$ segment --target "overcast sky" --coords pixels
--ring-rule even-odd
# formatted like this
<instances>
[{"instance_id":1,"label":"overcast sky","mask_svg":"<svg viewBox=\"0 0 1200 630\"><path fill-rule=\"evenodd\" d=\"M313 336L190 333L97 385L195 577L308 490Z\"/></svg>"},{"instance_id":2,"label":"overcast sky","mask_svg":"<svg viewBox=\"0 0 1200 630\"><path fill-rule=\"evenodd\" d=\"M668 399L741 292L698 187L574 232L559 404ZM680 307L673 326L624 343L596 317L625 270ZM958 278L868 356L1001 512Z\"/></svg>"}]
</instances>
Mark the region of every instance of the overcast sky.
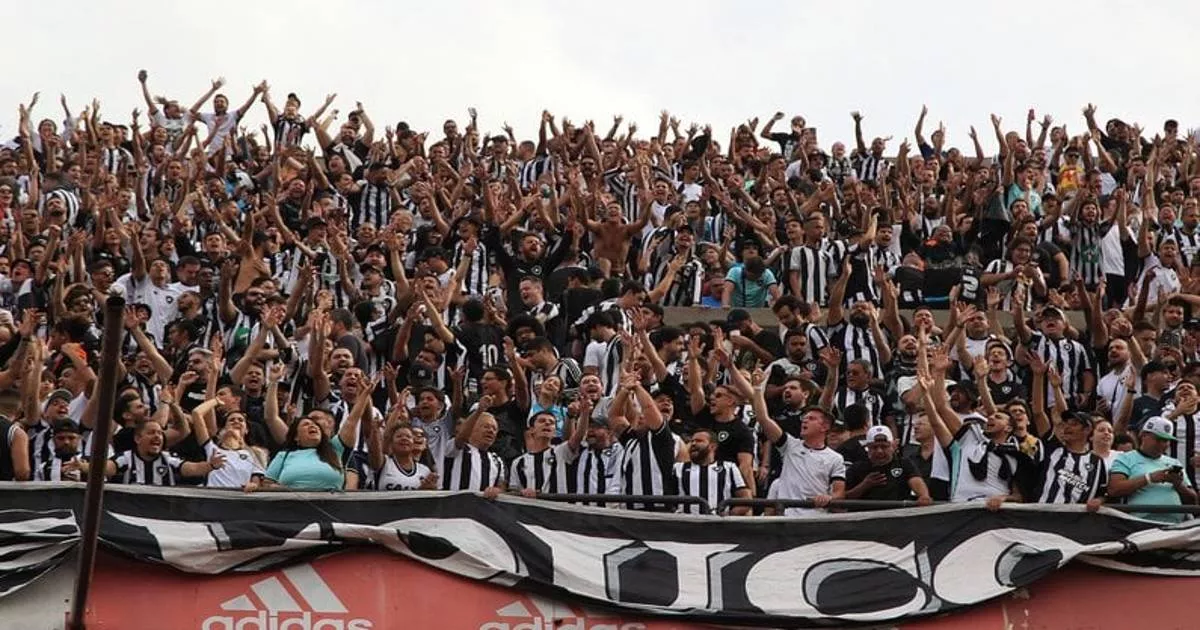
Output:
<instances>
[{"instance_id":1,"label":"overcast sky","mask_svg":"<svg viewBox=\"0 0 1200 630\"><path fill-rule=\"evenodd\" d=\"M1200 50L1188 33L1200 20L1200 2L883 2L672 2L611 0L602 3L527 1L441 0L421 3L335 0L160 2L137 0L86 2L42 1L23 4L20 25L6 29L5 110L0 115L0 135L15 135L17 101L42 92L34 117L63 118L57 97L64 92L75 112L98 96L105 119L127 122L133 106L144 108L135 77L139 68L149 70L151 90L190 105L218 75L229 80L224 91L236 108L260 79L267 78L277 103L291 90L300 94L307 115L334 91L342 120L360 99L379 128L403 120L437 138L444 118L465 119L467 106L477 106L482 130L497 132L507 120L521 138L534 137L541 109L607 129L615 112L640 124L640 135L653 134L663 108L689 122L711 123L723 143L731 126L757 115L764 122L777 110L805 116L826 147L835 140L853 141L850 110L863 111L865 134L910 137L922 102L930 107L926 135L943 120L954 146L968 146L967 128L974 123L991 149L988 114L999 113L1007 129L1022 128L1029 107L1066 121L1072 133L1083 130L1082 105L1097 103L1100 121L1116 116L1157 132L1166 118L1178 118L1182 129L1199 126L1200 84L1194 73ZM266 115L258 104L249 115L255 127Z\"/></svg>"}]
</instances>

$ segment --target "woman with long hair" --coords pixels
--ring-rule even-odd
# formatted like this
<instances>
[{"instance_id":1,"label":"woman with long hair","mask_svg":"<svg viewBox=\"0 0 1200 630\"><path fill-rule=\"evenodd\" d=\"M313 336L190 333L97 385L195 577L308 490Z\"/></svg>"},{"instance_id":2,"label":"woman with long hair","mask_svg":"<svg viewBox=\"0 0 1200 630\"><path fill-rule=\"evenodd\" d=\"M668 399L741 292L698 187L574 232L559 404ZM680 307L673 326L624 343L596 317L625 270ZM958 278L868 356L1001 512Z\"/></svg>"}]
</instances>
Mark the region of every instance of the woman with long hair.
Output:
<instances>
[{"instance_id":1,"label":"woman with long hair","mask_svg":"<svg viewBox=\"0 0 1200 630\"><path fill-rule=\"evenodd\" d=\"M220 401L214 398L201 403L190 415L192 430L197 442L202 445L209 458L219 452L225 459L225 466L209 472L206 485L210 487L227 488L243 488L253 480L261 480L264 475L265 454L261 449L247 445L248 422L244 412L232 411L226 415L223 427L218 430L215 411Z\"/></svg>"},{"instance_id":2,"label":"woman with long hair","mask_svg":"<svg viewBox=\"0 0 1200 630\"><path fill-rule=\"evenodd\" d=\"M275 455L261 480L253 479L244 487L247 492L252 492L261 487L281 486L289 489L304 490L341 490L345 483L345 473L342 463L344 448L339 437L329 438L315 419L304 415L290 426L281 451Z\"/></svg>"},{"instance_id":3,"label":"woman with long hair","mask_svg":"<svg viewBox=\"0 0 1200 630\"><path fill-rule=\"evenodd\" d=\"M438 475L417 459L420 455L415 446L414 430L408 425L396 424L389 428L383 441L389 453L379 461L372 461L372 467L376 474L376 489L381 490L401 490L436 489L438 485Z\"/></svg>"}]
</instances>

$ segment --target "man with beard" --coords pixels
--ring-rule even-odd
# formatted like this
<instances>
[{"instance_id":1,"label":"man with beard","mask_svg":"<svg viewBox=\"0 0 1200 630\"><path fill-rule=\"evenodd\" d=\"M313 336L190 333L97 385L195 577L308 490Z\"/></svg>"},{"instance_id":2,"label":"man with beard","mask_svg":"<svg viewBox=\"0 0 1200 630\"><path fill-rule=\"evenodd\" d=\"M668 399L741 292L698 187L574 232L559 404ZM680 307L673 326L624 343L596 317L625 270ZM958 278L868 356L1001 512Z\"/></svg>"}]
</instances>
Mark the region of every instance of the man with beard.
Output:
<instances>
[{"instance_id":1,"label":"man with beard","mask_svg":"<svg viewBox=\"0 0 1200 630\"><path fill-rule=\"evenodd\" d=\"M753 461L756 442L754 433L736 414L742 398L750 392L734 390L745 381L727 353L722 347L714 351L718 361L728 372L732 381L731 385L718 385L706 398L701 377L703 373L697 353L689 353L688 384L690 398L690 410L693 416L692 426L696 430L709 430L715 443L715 455L718 460L733 463L743 475L744 484L753 495L755 484Z\"/></svg>"},{"instance_id":2,"label":"man with beard","mask_svg":"<svg viewBox=\"0 0 1200 630\"><path fill-rule=\"evenodd\" d=\"M1110 416L1122 408L1125 398L1128 394L1124 385L1124 380L1128 375L1136 373L1144 363L1144 354L1132 352L1133 348L1128 340L1116 337L1109 342L1106 354L1108 371L1100 380L1097 386L1097 411ZM1140 388L1140 382L1132 394L1136 396Z\"/></svg>"},{"instance_id":3,"label":"man with beard","mask_svg":"<svg viewBox=\"0 0 1200 630\"><path fill-rule=\"evenodd\" d=\"M82 432L80 426L70 419L63 419L56 422L53 427L53 435L54 452L53 456L43 464L40 478L46 481L82 481L83 478L76 465L67 465L81 459Z\"/></svg>"},{"instance_id":4,"label":"man with beard","mask_svg":"<svg viewBox=\"0 0 1200 630\"><path fill-rule=\"evenodd\" d=\"M236 278L236 264L228 260L221 268L218 302L218 315L223 328L227 357L236 361L244 353L257 333L260 325L266 294L261 284L271 281L267 278L257 278L251 284L249 289L243 294L240 307L235 306L233 299L233 285Z\"/></svg>"},{"instance_id":5,"label":"man with beard","mask_svg":"<svg viewBox=\"0 0 1200 630\"><path fill-rule=\"evenodd\" d=\"M215 452L207 461L195 462L185 461L164 451L165 435L161 425L155 419L138 422L133 431L134 448L105 461L104 475L116 483L159 486L176 486L181 477L194 478L204 478L211 472L224 466L225 460L221 452ZM64 465L65 472L77 471L82 476L88 475L92 461L74 460Z\"/></svg>"},{"instance_id":6,"label":"man with beard","mask_svg":"<svg viewBox=\"0 0 1200 630\"><path fill-rule=\"evenodd\" d=\"M558 237L548 250L539 234L531 232L524 233L520 238L518 248L515 254L509 254L509 248L500 242L500 231L489 231L491 240L486 244L489 250L495 253L497 263L504 272L508 311L514 313L523 312L524 308L521 299L520 284L523 279L530 276L540 279L544 282L549 276L567 257L573 249L572 240L568 238Z\"/></svg>"},{"instance_id":7,"label":"man with beard","mask_svg":"<svg viewBox=\"0 0 1200 630\"><path fill-rule=\"evenodd\" d=\"M593 404L588 398L582 397L579 401L570 405L579 413L576 422L588 422L585 442L574 464L575 491L584 494L597 494L620 495L622 482L621 463L624 452L624 445L618 440L621 436L613 434L607 423L607 418L593 415ZM613 504L592 502L581 502L585 505L617 506Z\"/></svg>"},{"instance_id":8,"label":"man with beard","mask_svg":"<svg viewBox=\"0 0 1200 630\"><path fill-rule=\"evenodd\" d=\"M850 264L848 259L842 268L842 274L835 284L831 293L828 315L828 329L830 333L830 346L841 350L845 364L855 360L864 360L869 368L869 379L882 379L884 375L883 369L891 360L892 353L890 344L880 324L878 309L870 301L857 301L851 307L848 321L844 314L843 306L846 293L846 284L850 276Z\"/></svg>"},{"instance_id":9,"label":"man with beard","mask_svg":"<svg viewBox=\"0 0 1200 630\"><path fill-rule=\"evenodd\" d=\"M868 430L866 436L867 460L858 462L848 467L846 474L846 499L893 501L910 500L915 494L918 505L930 505L932 501L929 490L915 464L910 460L897 457L896 449L891 431L885 426L875 426Z\"/></svg>"},{"instance_id":10,"label":"man with beard","mask_svg":"<svg viewBox=\"0 0 1200 630\"><path fill-rule=\"evenodd\" d=\"M1107 490L1108 496L1114 498L1126 497L1126 504L1159 505L1194 505L1197 501L1197 494L1184 474L1182 462L1166 454L1169 443L1178 440L1175 436L1176 429L1171 421L1156 416L1146 420L1139 431L1137 449L1123 453L1113 463ZM1185 517L1184 513L1164 514L1132 513L1136 517L1170 523L1180 523Z\"/></svg>"},{"instance_id":11,"label":"man with beard","mask_svg":"<svg viewBox=\"0 0 1200 630\"><path fill-rule=\"evenodd\" d=\"M824 375L820 364L809 357L808 337L802 330L790 330L783 339L787 356L775 360L766 367L767 378L766 395L769 404L777 405L784 388L785 382L793 378L811 381L820 381Z\"/></svg>"},{"instance_id":12,"label":"man with beard","mask_svg":"<svg viewBox=\"0 0 1200 630\"><path fill-rule=\"evenodd\" d=\"M712 431L707 429L697 429L688 443L688 462L675 462L673 469L677 496L701 497L712 508L731 498L751 498L752 490L746 486L741 473L733 462L716 460L717 444ZM694 504L687 504L679 507L684 514L702 514L701 506ZM730 514L740 516L749 514L749 507L742 506L731 509Z\"/></svg>"}]
</instances>

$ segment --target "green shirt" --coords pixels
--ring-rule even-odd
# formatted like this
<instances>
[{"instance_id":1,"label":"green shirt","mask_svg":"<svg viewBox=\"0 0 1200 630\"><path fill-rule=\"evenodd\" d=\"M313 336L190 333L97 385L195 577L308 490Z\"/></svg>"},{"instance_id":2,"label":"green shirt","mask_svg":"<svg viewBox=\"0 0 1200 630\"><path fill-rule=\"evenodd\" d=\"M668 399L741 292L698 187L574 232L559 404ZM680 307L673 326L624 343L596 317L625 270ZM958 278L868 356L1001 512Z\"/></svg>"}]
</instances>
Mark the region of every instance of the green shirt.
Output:
<instances>
[{"instance_id":1,"label":"green shirt","mask_svg":"<svg viewBox=\"0 0 1200 630\"><path fill-rule=\"evenodd\" d=\"M266 477L290 489L299 490L341 490L344 486L344 474L342 470L333 468L320 458L315 448L299 448L277 453L266 470ZM336 436L331 441L340 462L344 452L344 447L340 439Z\"/></svg>"},{"instance_id":2,"label":"green shirt","mask_svg":"<svg viewBox=\"0 0 1200 630\"><path fill-rule=\"evenodd\" d=\"M1149 458L1139 451L1135 450L1123 453L1114 461L1110 472L1123 474L1130 479L1140 478L1147 474L1182 465L1179 461L1169 456L1164 455L1157 458ZM1173 485L1167 482L1150 483L1126 498L1126 503L1132 505L1183 505L1181 500ZM1132 513L1137 517L1152 520L1175 523L1183 520L1184 514L1160 514Z\"/></svg>"}]
</instances>

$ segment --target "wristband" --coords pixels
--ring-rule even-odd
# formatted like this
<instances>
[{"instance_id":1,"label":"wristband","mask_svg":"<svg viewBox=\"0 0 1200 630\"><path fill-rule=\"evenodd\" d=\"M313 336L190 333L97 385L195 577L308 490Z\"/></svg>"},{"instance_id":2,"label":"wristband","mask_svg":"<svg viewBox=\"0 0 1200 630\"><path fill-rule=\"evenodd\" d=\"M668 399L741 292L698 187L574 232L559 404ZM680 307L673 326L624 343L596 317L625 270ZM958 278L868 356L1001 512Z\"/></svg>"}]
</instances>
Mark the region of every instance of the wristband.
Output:
<instances>
[{"instance_id":1,"label":"wristband","mask_svg":"<svg viewBox=\"0 0 1200 630\"><path fill-rule=\"evenodd\" d=\"M1154 482L1152 481L1151 474L1147 472L1144 476L1146 483L1147 487L1149 485L1153 485Z\"/></svg>"}]
</instances>

